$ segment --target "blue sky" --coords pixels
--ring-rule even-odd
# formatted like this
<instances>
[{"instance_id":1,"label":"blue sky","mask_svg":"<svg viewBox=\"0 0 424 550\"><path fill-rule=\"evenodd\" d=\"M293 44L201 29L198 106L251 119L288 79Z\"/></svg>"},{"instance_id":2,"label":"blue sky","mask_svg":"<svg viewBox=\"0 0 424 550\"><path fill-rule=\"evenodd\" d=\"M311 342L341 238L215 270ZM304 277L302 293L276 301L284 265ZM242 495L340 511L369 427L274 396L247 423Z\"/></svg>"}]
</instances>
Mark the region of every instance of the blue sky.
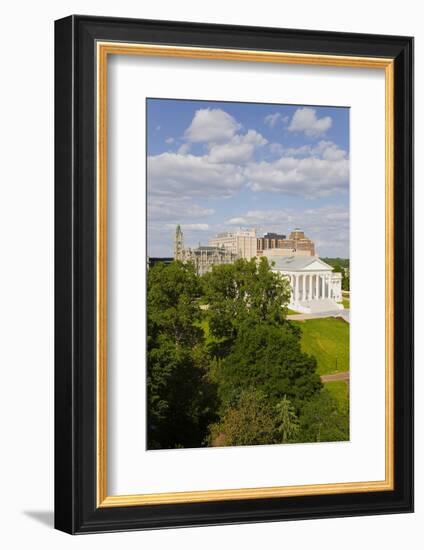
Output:
<instances>
[{"instance_id":1,"label":"blue sky","mask_svg":"<svg viewBox=\"0 0 424 550\"><path fill-rule=\"evenodd\" d=\"M288 234L296 227L301 227L316 244L317 253L321 256L349 256L349 109L313 106L155 99L147 99L148 252L149 256L172 256L173 236L177 223L183 227L186 246L205 244L218 232L256 226L259 235L270 230Z\"/></svg>"}]
</instances>

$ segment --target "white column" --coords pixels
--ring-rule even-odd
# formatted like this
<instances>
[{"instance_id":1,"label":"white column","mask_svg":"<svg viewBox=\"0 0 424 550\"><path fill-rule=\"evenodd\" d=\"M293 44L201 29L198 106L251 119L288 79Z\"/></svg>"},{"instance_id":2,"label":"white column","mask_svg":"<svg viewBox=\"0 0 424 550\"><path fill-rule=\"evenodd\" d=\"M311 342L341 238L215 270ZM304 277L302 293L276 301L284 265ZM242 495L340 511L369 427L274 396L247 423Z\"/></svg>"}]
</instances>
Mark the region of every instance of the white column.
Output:
<instances>
[{"instance_id":1,"label":"white column","mask_svg":"<svg viewBox=\"0 0 424 550\"><path fill-rule=\"evenodd\" d=\"M327 297L330 298L330 278L327 274Z\"/></svg>"},{"instance_id":2,"label":"white column","mask_svg":"<svg viewBox=\"0 0 424 550\"><path fill-rule=\"evenodd\" d=\"M306 293L305 292L305 274L303 274L302 277L302 298L300 299L305 300Z\"/></svg>"},{"instance_id":3,"label":"white column","mask_svg":"<svg viewBox=\"0 0 424 550\"><path fill-rule=\"evenodd\" d=\"M294 298L296 303L298 300L298 278L297 273L295 276L294 274L295 286L294 284L295 291Z\"/></svg>"},{"instance_id":4,"label":"white column","mask_svg":"<svg viewBox=\"0 0 424 550\"><path fill-rule=\"evenodd\" d=\"M324 299L325 297L325 275L322 275L321 278L321 298Z\"/></svg>"},{"instance_id":5,"label":"white column","mask_svg":"<svg viewBox=\"0 0 424 550\"><path fill-rule=\"evenodd\" d=\"M319 276L317 273L315 276L315 297L316 299L319 298Z\"/></svg>"},{"instance_id":6,"label":"white column","mask_svg":"<svg viewBox=\"0 0 424 550\"><path fill-rule=\"evenodd\" d=\"M309 277L309 300L312 300L313 298L313 274L310 274Z\"/></svg>"}]
</instances>

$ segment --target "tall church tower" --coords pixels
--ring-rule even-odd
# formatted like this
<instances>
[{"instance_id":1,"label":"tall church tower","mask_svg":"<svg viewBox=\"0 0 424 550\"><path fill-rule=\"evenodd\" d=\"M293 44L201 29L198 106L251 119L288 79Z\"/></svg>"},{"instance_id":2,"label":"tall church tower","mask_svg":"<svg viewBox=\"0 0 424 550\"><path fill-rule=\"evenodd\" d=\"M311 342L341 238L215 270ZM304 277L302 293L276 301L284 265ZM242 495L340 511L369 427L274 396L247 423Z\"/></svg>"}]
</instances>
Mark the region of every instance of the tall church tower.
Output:
<instances>
[{"instance_id":1,"label":"tall church tower","mask_svg":"<svg viewBox=\"0 0 424 550\"><path fill-rule=\"evenodd\" d=\"M182 260L183 258L184 242L183 237L183 233L181 229L180 225L177 225L176 230L174 242L174 259L178 260Z\"/></svg>"}]
</instances>

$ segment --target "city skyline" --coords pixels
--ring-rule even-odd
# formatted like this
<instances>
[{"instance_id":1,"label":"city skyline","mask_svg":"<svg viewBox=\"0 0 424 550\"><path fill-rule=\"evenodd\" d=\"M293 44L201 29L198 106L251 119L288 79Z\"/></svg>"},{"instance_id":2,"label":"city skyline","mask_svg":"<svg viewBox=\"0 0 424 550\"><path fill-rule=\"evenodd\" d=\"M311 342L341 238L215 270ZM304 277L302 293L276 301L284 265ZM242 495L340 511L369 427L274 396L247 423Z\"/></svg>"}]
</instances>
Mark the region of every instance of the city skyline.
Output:
<instances>
[{"instance_id":1,"label":"city skyline","mask_svg":"<svg viewBox=\"0 0 424 550\"><path fill-rule=\"evenodd\" d=\"M298 226L314 241L319 255L349 257L349 108L179 100L147 99L147 137L148 255L153 257L172 256L175 227L179 224L184 232L186 246L195 247L200 243L205 244L218 233L245 228L256 228L259 235L269 232L288 234Z\"/></svg>"}]
</instances>

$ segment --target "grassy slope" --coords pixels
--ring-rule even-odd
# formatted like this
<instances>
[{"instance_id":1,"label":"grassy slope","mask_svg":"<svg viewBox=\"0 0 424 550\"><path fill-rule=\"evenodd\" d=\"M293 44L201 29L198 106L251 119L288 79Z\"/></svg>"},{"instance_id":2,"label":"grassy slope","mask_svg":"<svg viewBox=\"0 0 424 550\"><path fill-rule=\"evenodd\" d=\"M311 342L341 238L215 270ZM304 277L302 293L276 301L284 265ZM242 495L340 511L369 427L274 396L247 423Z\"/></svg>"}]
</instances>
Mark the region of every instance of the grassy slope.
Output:
<instances>
[{"instance_id":1,"label":"grassy slope","mask_svg":"<svg viewBox=\"0 0 424 550\"><path fill-rule=\"evenodd\" d=\"M325 386L330 392L337 400L342 409L346 411L349 409L349 387L348 382L344 381L334 381L325 383Z\"/></svg>"},{"instance_id":2,"label":"grassy slope","mask_svg":"<svg viewBox=\"0 0 424 550\"><path fill-rule=\"evenodd\" d=\"M315 356L318 362L318 372L321 374L328 374L347 371L349 370L349 324L338 319L330 318L324 319L316 319L303 322L296 322L302 327L302 350ZM325 383L325 386L337 400L342 409L349 410L349 384L345 381L333 381ZM336 356L337 358L337 369L336 366Z\"/></svg>"},{"instance_id":3,"label":"grassy slope","mask_svg":"<svg viewBox=\"0 0 424 550\"><path fill-rule=\"evenodd\" d=\"M302 348L306 353L316 356L318 363L318 371L320 375L348 371L349 369L349 325L343 321L333 318L323 318L304 321L292 321L302 329ZM206 343L217 341L214 337L210 335L208 321L204 319L196 325L201 326L205 334ZM336 366L336 357L337 359L337 369Z\"/></svg>"},{"instance_id":4,"label":"grassy slope","mask_svg":"<svg viewBox=\"0 0 424 550\"><path fill-rule=\"evenodd\" d=\"M319 374L329 374L337 372L349 371L349 325L342 320L331 318L325 318L302 321L293 321L302 328L302 348L305 352L315 356L318 362L318 370ZM326 387L338 401L343 408L349 408L349 384L345 381L334 381L325 383ZM210 334L208 321L204 319L196 325L201 326L205 334L206 343L216 341ZM337 371L335 367L335 359L337 356Z\"/></svg>"},{"instance_id":5,"label":"grassy slope","mask_svg":"<svg viewBox=\"0 0 424 550\"><path fill-rule=\"evenodd\" d=\"M349 371L349 324L339 319L331 318L323 318L304 321L294 321L302 330L302 349L307 353L315 356L318 363L318 371L320 375Z\"/></svg>"}]
</instances>

